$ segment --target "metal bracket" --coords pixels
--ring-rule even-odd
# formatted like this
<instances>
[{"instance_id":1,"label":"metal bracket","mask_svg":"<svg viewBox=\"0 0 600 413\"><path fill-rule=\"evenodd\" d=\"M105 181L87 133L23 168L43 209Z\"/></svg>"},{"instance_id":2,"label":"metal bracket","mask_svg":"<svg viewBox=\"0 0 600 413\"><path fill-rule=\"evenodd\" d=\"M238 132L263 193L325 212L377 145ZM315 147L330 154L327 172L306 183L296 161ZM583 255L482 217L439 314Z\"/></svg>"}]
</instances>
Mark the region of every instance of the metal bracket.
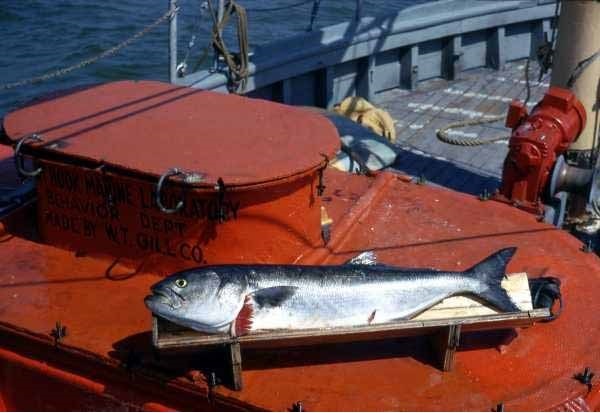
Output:
<instances>
[{"instance_id":1,"label":"metal bracket","mask_svg":"<svg viewBox=\"0 0 600 413\"><path fill-rule=\"evenodd\" d=\"M186 175L184 172L177 168L171 168L166 173L161 176L156 186L155 197L156 203L161 211L168 214L172 214L178 212L182 208L184 204L183 200L178 201L177 205L173 208L168 208L164 206L161 200L161 194L162 188L166 180L171 177L176 176L182 175Z\"/></svg>"},{"instance_id":2,"label":"metal bracket","mask_svg":"<svg viewBox=\"0 0 600 413\"><path fill-rule=\"evenodd\" d=\"M25 170L23 157L21 153L21 149L23 144L27 141L42 142L43 138L37 134L33 134L22 138L18 141L14 151L14 156L15 166L18 173L21 177L34 177L38 175L42 172L42 167L35 169L37 170L29 171Z\"/></svg>"},{"instance_id":3,"label":"metal bracket","mask_svg":"<svg viewBox=\"0 0 600 413\"><path fill-rule=\"evenodd\" d=\"M323 174L325 169L329 163L329 159L327 155L326 155L322 153L320 154L324 159L324 165L323 167L319 169L319 173L318 178L319 179L317 187L317 192L318 196L322 196L326 187L324 184Z\"/></svg>"},{"instance_id":4,"label":"metal bracket","mask_svg":"<svg viewBox=\"0 0 600 413\"><path fill-rule=\"evenodd\" d=\"M223 223L226 218L226 214L224 208L224 204L225 190L226 188L223 179L219 177L215 186L215 190L217 190L217 201L218 219L219 223Z\"/></svg>"},{"instance_id":5,"label":"metal bracket","mask_svg":"<svg viewBox=\"0 0 600 413\"><path fill-rule=\"evenodd\" d=\"M59 342L64 338L67 336L67 327L63 325L62 325L60 321L55 322L55 326L52 330L50 334L51 338L52 336L54 340L54 347L58 346Z\"/></svg>"}]
</instances>

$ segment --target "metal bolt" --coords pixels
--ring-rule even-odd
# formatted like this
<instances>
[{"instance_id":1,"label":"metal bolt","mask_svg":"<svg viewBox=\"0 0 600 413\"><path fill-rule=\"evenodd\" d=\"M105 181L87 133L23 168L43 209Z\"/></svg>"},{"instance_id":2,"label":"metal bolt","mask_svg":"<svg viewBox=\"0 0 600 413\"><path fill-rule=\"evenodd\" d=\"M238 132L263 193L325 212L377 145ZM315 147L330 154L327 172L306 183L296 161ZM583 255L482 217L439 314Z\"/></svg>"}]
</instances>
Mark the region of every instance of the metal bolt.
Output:
<instances>
[{"instance_id":1,"label":"metal bolt","mask_svg":"<svg viewBox=\"0 0 600 413\"><path fill-rule=\"evenodd\" d=\"M593 247L592 240L587 240L587 242L582 246L581 250L586 253L589 253L593 252Z\"/></svg>"},{"instance_id":2,"label":"metal bolt","mask_svg":"<svg viewBox=\"0 0 600 413\"><path fill-rule=\"evenodd\" d=\"M57 346L60 341L67 335L67 327L62 325L60 321L56 321L55 328L51 331L50 335L54 338L54 345Z\"/></svg>"},{"instance_id":3,"label":"metal bolt","mask_svg":"<svg viewBox=\"0 0 600 413\"><path fill-rule=\"evenodd\" d=\"M326 244L330 241L331 235L330 225L323 225L321 228L321 234L324 244Z\"/></svg>"},{"instance_id":4,"label":"metal bolt","mask_svg":"<svg viewBox=\"0 0 600 413\"><path fill-rule=\"evenodd\" d=\"M208 385L211 389L215 387L220 384L220 381L217 376L215 372L211 372L209 375L208 380Z\"/></svg>"},{"instance_id":5,"label":"metal bolt","mask_svg":"<svg viewBox=\"0 0 600 413\"><path fill-rule=\"evenodd\" d=\"M491 197L491 195L487 189L488 188L484 188L483 192L479 195L479 200L482 201L488 201Z\"/></svg>"},{"instance_id":6,"label":"metal bolt","mask_svg":"<svg viewBox=\"0 0 600 413\"><path fill-rule=\"evenodd\" d=\"M291 411L294 412L303 412L305 411L304 408L302 401L298 401L293 404L292 403Z\"/></svg>"},{"instance_id":7,"label":"metal bolt","mask_svg":"<svg viewBox=\"0 0 600 413\"><path fill-rule=\"evenodd\" d=\"M584 371L576 374L573 377L581 383L587 386L591 391L592 385L592 381L595 375L595 373L589 368L591 367L585 367Z\"/></svg>"}]
</instances>

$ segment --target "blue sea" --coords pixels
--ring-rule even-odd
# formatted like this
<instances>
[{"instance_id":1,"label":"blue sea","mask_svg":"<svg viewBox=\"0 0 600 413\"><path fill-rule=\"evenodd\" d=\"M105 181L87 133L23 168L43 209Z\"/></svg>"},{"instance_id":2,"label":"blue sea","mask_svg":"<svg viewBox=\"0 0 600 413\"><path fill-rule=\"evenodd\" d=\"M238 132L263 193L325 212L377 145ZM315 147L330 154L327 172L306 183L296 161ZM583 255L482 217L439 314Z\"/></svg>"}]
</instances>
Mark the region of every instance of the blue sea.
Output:
<instances>
[{"instance_id":1,"label":"blue sea","mask_svg":"<svg viewBox=\"0 0 600 413\"><path fill-rule=\"evenodd\" d=\"M14 82L72 65L107 50L143 28L164 13L168 7L169 0L0 0L0 37L2 44L0 55L0 85ZM166 22L119 53L87 67L41 83L0 91L0 117L36 97L51 92L81 85L123 79L168 79L168 25ZM313 3L271 12L257 10L297 4L300 0L237 0L248 9L250 47L298 33L308 28ZM186 55L190 39L195 36L194 46L189 51L188 63L194 64L208 43L212 21L204 0L179 0L180 7L178 44L180 61ZM316 28L348 20L354 16L356 0L322 0L315 24ZM429 0L364 0L362 9L365 16L390 13L417 3L422 3ZM226 39L234 45L234 34L227 30ZM210 59L206 59L204 66L210 63Z\"/></svg>"}]
</instances>

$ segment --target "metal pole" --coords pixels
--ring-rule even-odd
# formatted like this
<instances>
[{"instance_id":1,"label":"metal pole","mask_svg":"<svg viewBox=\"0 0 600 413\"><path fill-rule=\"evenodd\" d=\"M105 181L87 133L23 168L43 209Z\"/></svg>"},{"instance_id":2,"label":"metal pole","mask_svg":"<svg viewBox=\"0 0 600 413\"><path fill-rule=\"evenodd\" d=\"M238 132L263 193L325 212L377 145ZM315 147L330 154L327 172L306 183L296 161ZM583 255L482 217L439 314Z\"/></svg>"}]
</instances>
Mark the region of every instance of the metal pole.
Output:
<instances>
[{"instance_id":1,"label":"metal pole","mask_svg":"<svg viewBox=\"0 0 600 413\"><path fill-rule=\"evenodd\" d=\"M169 78L171 83L175 83L177 78L177 12L174 12L170 19L169 42ZM177 0L169 0L169 4L170 10L176 10L177 4Z\"/></svg>"},{"instance_id":2,"label":"metal pole","mask_svg":"<svg viewBox=\"0 0 600 413\"><path fill-rule=\"evenodd\" d=\"M567 87L567 81L578 63L592 55L597 51L600 44L600 1L571 0L562 1L558 29L558 34L552 72L551 86ZM596 59L581 75L573 86L572 91L582 103L586 109L587 119L586 126L577 139L568 149L570 157L582 159L584 164L587 160L591 160L591 154L595 140L595 119L597 108L597 94L600 89L600 59Z\"/></svg>"},{"instance_id":3,"label":"metal pole","mask_svg":"<svg viewBox=\"0 0 600 413\"><path fill-rule=\"evenodd\" d=\"M217 23L220 27L220 24L224 16L225 2L225 0L219 0L217 11ZM213 70L216 71L219 69L218 55L215 48L213 54ZM218 31L219 37L222 37L223 31L219 26Z\"/></svg>"},{"instance_id":4,"label":"metal pole","mask_svg":"<svg viewBox=\"0 0 600 413\"><path fill-rule=\"evenodd\" d=\"M362 6L363 0L356 0L355 18L357 21L361 19L362 13Z\"/></svg>"}]
</instances>

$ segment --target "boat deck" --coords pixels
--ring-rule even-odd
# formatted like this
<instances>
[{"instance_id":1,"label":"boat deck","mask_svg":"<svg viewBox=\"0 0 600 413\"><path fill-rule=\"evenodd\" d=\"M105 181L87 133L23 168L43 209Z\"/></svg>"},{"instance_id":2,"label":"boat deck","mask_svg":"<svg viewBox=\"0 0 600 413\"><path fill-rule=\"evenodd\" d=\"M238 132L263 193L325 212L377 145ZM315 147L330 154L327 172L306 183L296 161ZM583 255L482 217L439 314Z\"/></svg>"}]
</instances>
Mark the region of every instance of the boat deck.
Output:
<instances>
[{"instance_id":1,"label":"boat deck","mask_svg":"<svg viewBox=\"0 0 600 413\"><path fill-rule=\"evenodd\" d=\"M524 71L526 60L507 63L502 71L484 68L461 72L455 80L434 79L419 83L417 89L413 91L394 89L377 94L376 104L389 111L396 121L398 156L392 168L412 176L425 179L429 182L463 192L477 195L485 190L492 191L499 187L503 161L508 151L507 140L485 145L472 147L450 145L437 139L435 131L453 122L506 114L510 100L517 98L523 100L526 95ZM504 127L504 120L497 122L451 130L450 136L469 139L476 138L485 139L510 134L510 129ZM541 82L536 82L540 67L532 60L529 70L531 96L528 105L529 110L539 101L549 86L547 73Z\"/></svg>"}]
</instances>

